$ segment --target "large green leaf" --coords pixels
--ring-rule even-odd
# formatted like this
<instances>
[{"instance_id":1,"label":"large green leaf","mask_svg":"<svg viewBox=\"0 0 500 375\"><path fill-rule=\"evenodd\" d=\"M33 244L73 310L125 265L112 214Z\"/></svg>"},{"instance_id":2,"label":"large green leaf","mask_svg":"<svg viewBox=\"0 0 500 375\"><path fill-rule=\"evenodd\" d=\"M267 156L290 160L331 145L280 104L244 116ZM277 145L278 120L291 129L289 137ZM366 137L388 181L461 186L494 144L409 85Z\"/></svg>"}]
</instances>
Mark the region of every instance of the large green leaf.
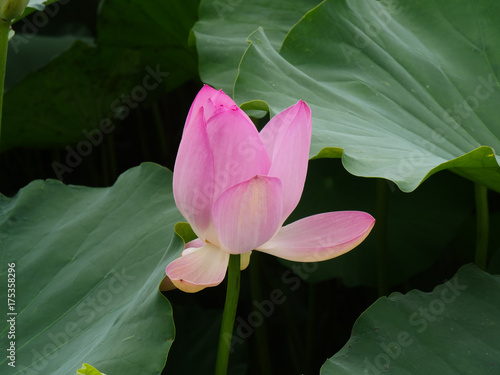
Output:
<instances>
[{"instance_id":1,"label":"large green leaf","mask_svg":"<svg viewBox=\"0 0 500 375\"><path fill-rule=\"evenodd\" d=\"M475 374L479 375L498 374L500 361L500 277L488 274L469 264L461 268L452 279L437 287L430 293L425 293L415 290L404 295L396 293L378 300L358 318L353 328L351 338L342 349L325 363L321 370L321 375L346 375L415 374L444 375Z\"/></svg>"},{"instance_id":2,"label":"large green leaf","mask_svg":"<svg viewBox=\"0 0 500 375\"><path fill-rule=\"evenodd\" d=\"M70 49L52 61L42 69L27 76L7 92L4 99L1 146L2 150L20 146L37 148L63 146L86 137L83 132L101 127L106 123L106 129L110 128L109 121L118 118L124 118L135 104L141 101L136 99L151 91L143 87L145 77L154 75L140 64L140 58L135 51L112 48L99 48L91 47L82 42L76 42ZM155 80L151 79L147 83L152 84ZM129 98L123 99L126 94Z\"/></svg>"},{"instance_id":3,"label":"large green leaf","mask_svg":"<svg viewBox=\"0 0 500 375\"><path fill-rule=\"evenodd\" d=\"M156 164L147 163L123 173L112 188L90 188L79 186L67 186L56 180L35 181L23 189L13 198L0 197L0 241L2 268L1 278L3 285L7 285L7 264L14 263L16 286L15 306L16 320L15 330L16 366L12 374L73 374L85 363L90 363L105 374L159 374L164 366L167 354L174 338L174 330L171 306L158 290L166 265L179 254L183 247L182 240L173 235L173 227L181 217L174 204L171 187L172 173ZM3 316L6 317L7 288L2 288ZM0 360L1 373L7 372L9 359L4 356ZM6 354L9 343L3 338L0 347ZM4 338L9 327L3 320L1 333Z\"/></svg>"},{"instance_id":4,"label":"large green leaf","mask_svg":"<svg viewBox=\"0 0 500 375\"><path fill-rule=\"evenodd\" d=\"M126 1L118 0L103 0L100 5L98 23L98 32L97 43L101 45L134 49L141 53L144 65L159 66L161 70L170 73L163 85L170 90L185 81L197 77L197 62L196 53L193 47L188 46L188 37L191 29L196 20L198 0L177 1L151 0L147 1L135 0Z\"/></svg>"},{"instance_id":5,"label":"large green leaf","mask_svg":"<svg viewBox=\"0 0 500 375\"><path fill-rule=\"evenodd\" d=\"M202 81L224 91L231 96L238 69L238 65L248 45L246 41L247 36L259 26L264 28L273 47L278 51L287 33L294 24L298 22L304 14L318 4L320 0L301 0L297 1L275 0L271 2L264 0L252 0L248 1L238 0L221 1L217 0L204 0L200 2L199 13L199 21L195 24L193 31L196 38L196 45L199 57L199 71Z\"/></svg>"},{"instance_id":6,"label":"large green leaf","mask_svg":"<svg viewBox=\"0 0 500 375\"><path fill-rule=\"evenodd\" d=\"M272 115L302 99L311 106L313 115L313 134L311 156L339 157L343 151L343 165L352 174L368 177L382 177L392 180L404 191L412 191L426 178L437 171L447 168L500 192L500 172L498 151L500 147L500 128L498 121L500 51L495 47L500 39L500 27L496 15L500 9L500 3L493 1L446 0L419 2L405 0L398 2L387 1L327 0L311 11L289 32L278 54L263 29L259 29L248 38L251 43L242 60L234 91L237 102L242 103L258 99L268 102ZM256 102L255 107L262 109L262 102Z\"/></svg>"}]
</instances>

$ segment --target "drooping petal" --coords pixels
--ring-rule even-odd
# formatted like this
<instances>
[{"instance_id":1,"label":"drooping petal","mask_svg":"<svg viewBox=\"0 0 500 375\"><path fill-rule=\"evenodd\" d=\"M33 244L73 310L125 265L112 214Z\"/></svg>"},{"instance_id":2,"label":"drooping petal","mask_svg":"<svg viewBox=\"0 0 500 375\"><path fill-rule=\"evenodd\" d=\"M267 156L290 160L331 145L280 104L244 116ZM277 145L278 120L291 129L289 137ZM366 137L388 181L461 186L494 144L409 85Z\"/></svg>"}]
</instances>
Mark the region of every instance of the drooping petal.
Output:
<instances>
[{"instance_id":1,"label":"drooping petal","mask_svg":"<svg viewBox=\"0 0 500 375\"><path fill-rule=\"evenodd\" d=\"M285 259L302 262L313 262L327 260L348 252L361 243L367 236L375 224L375 219L367 213L356 211L340 211L320 214L307 217L285 226L269 241L256 249L263 252Z\"/></svg>"},{"instance_id":2,"label":"drooping petal","mask_svg":"<svg viewBox=\"0 0 500 375\"><path fill-rule=\"evenodd\" d=\"M207 134L203 108L200 108L191 122L190 126L185 126L174 167L173 180L173 188L174 198L177 206L182 215L186 218L195 233L202 239L206 239L206 234L211 222L211 211L213 202L214 180L214 164L212 152Z\"/></svg>"},{"instance_id":3,"label":"drooping petal","mask_svg":"<svg viewBox=\"0 0 500 375\"><path fill-rule=\"evenodd\" d=\"M221 283L225 276L228 265L229 257L228 253L213 245L208 244L193 251L188 251L188 254L176 259L167 266L166 273L173 284L182 291L191 293L199 291L207 287L215 286Z\"/></svg>"},{"instance_id":4,"label":"drooping petal","mask_svg":"<svg viewBox=\"0 0 500 375\"><path fill-rule=\"evenodd\" d=\"M261 130L260 135L267 152L271 159L271 166L268 175L276 177L281 180L283 187L283 210L282 223L289 216L299 202L303 189L306 176L310 149L312 124L311 119L311 111L305 102L299 101L297 104L284 110L272 118L268 124Z\"/></svg>"},{"instance_id":5,"label":"drooping petal","mask_svg":"<svg viewBox=\"0 0 500 375\"><path fill-rule=\"evenodd\" d=\"M281 224L282 203L281 182L277 178L265 176L256 176L227 190L215 201L213 211L213 219L218 235L221 246L230 253L241 254L248 252L268 241L276 232Z\"/></svg>"},{"instance_id":6,"label":"drooping petal","mask_svg":"<svg viewBox=\"0 0 500 375\"><path fill-rule=\"evenodd\" d=\"M231 109L220 112L207 121L207 134L214 157L214 201L224 191L233 186L254 176L259 174L264 175L268 173L271 163L257 130L252 122L244 112L235 105Z\"/></svg>"}]
</instances>

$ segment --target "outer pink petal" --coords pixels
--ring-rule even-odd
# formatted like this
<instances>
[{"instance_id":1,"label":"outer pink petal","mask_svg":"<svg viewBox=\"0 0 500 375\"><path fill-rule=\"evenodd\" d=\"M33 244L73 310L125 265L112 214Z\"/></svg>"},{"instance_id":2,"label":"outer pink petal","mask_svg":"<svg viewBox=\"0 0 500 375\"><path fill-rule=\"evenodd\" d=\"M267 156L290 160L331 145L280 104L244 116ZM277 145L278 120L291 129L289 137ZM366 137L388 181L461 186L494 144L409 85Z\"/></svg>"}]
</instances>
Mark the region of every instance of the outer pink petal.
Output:
<instances>
[{"instance_id":1,"label":"outer pink petal","mask_svg":"<svg viewBox=\"0 0 500 375\"><path fill-rule=\"evenodd\" d=\"M204 85L202 89L198 93L193 102L190 108L185 124L185 128L189 126L193 117L198 113L199 109L203 107L211 97L215 95L218 91L207 85Z\"/></svg>"},{"instance_id":2,"label":"outer pink petal","mask_svg":"<svg viewBox=\"0 0 500 375\"><path fill-rule=\"evenodd\" d=\"M169 264L166 269L166 274L174 285L182 291L191 293L199 291L207 287L215 286L221 283L225 276L228 265L229 257L228 253L213 245L208 244L178 258Z\"/></svg>"},{"instance_id":3,"label":"outer pink petal","mask_svg":"<svg viewBox=\"0 0 500 375\"><path fill-rule=\"evenodd\" d=\"M208 120L207 125L207 134L210 141L210 147L213 151L214 163L214 200L225 190L258 174L266 175L270 167L270 160L267 154L258 132L254 125L245 113L235 105L231 109L220 112Z\"/></svg>"},{"instance_id":4,"label":"outer pink petal","mask_svg":"<svg viewBox=\"0 0 500 375\"><path fill-rule=\"evenodd\" d=\"M221 90L219 90L213 94L205 104L204 104L206 120L222 112L237 109L239 110L239 108L233 100Z\"/></svg>"},{"instance_id":5,"label":"outer pink petal","mask_svg":"<svg viewBox=\"0 0 500 375\"><path fill-rule=\"evenodd\" d=\"M256 176L227 190L215 201L213 212L213 218L221 246L230 253L237 254L246 253L268 241L280 227L282 208L281 182L277 178L264 176Z\"/></svg>"},{"instance_id":6,"label":"outer pink petal","mask_svg":"<svg viewBox=\"0 0 500 375\"><path fill-rule=\"evenodd\" d=\"M236 105L234 101L221 90L218 91L207 85L204 85L195 98L192 104L190 109L186 120L185 127L189 126L192 120L200 108L204 107L205 117L206 119L210 118L214 113L216 111L222 108L229 108Z\"/></svg>"},{"instance_id":7,"label":"outer pink petal","mask_svg":"<svg viewBox=\"0 0 500 375\"><path fill-rule=\"evenodd\" d=\"M182 215L187 219L193 230L201 239L205 239L209 227L211 222L211 212L213 200L214 182L214 163L211 149L209 139L206 132L206 127L204 119L204 111L201 107L192 120L190 126L185 127L179 148L174 168L173 179L173 191L176 204Z\"/></svg>"},{"instance_id":8,"label":"outer pink petal","mask_svg":"<svg viewBox=\"0 0 500 375\"><path fill-rule=\"evenodd\" d=\"M311 111L305 102L299 101L297 104L281 112L272 118L268 124L263 128L260 134L268 154L271 159L271 167L268 175L278 177L281 181L283 185L283 211L282 222L286 219L295 208L299 201L303 190L307 170L311 138L311 131L312 127L311 118Z\"/></svg>"},{"instance_id":9,"label":"outer pink petal","mask_svg":"<svg viewBox=\"0 0 500 375\"><path fill-rule=\"evenodd\" d=\"M197 238L185 244L185 249L192 248L197 248L201 247L205 245L205 242L200 239L201 238Z\"/></svg>"},{"instance_id":10,"label":"outer pink petal","mask_svg":"<svg viewBox=\"0 0 500 375\"><path fill-rule=\"evenodd\" d=\"M348 252L361 243L369 234L375 223L375 219L370 215L364 212L354 211L341 211L319 214L305 218L283 227L270 241L255 249L285 259L302 262L313 262L327 260Z\"/></svg>"},{"instance_id":11,"label":"outer pink petal","mask_svg":"<svg viewBox=\"0 0 500 375\"><path fill-rule=\"evenodd\" d=\"M191 106L186 120L185 127L188 127L191 122L192 118L196 115L199 109L206 106L207 102L211 101L211 98L219 97L219 91L218 91L207 85L204 85L195 98Z\"/></svg>"}]
</instances>

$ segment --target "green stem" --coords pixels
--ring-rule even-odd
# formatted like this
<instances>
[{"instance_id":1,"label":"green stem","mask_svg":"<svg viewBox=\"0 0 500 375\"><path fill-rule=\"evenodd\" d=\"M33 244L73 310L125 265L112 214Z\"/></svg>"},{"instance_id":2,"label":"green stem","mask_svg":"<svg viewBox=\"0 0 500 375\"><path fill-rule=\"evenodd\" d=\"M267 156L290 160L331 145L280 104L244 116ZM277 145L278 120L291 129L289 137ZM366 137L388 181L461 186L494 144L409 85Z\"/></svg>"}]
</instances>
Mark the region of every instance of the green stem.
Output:
<instances>
[{"instance_id":1,"label":"green stem","mask_svg":"<svg viewBox=\"0 0 500 375\"><path fill-rule=\"evenodd\" d=\"M388 252L387 229L387 216L388 194L387 181L383 179L377 179L377 222L378 262L378 291L380 296L387 295L389 288L388 289L387 272Z\"/></svg>"},{"instance_id":2,"label":"green stem","mask_svg":"<svg viewBox=\"0 0 500 375\"><path fill-rule=\"evenodd\" d=\"M1 138L1 126L3 103L4 88L5 80L6 67L8 44L9 38L9 34L11 22L4 20L0 19L0 140Z\"/></svg>"},{"instance_id":3,"label":"green stem","mask_svg":"<svg viewBox=\"0 0 500 375\"><path fill-rule=\"evenodd\" d=\"M226 375L231 347L231 342L239 295L240 285L240 255L235 255L231 254L229 259L228 280L226 298L222 319L222 323L220 333L215 371L215 375Z\"/></svg>"},{"instance_id":4,"label":"green stem","mask_svg":"<svg viewBox=\"0 0 500 375\"><path fill-rule=\"evenodd\" d=\"M480 269L486 270L487 262L488 239L489 233L489 216L488 211L487 188L483 185L475 182L475 197L476 211L477 223L476 244L475 263Z\"/></svg>"}]
</instances>

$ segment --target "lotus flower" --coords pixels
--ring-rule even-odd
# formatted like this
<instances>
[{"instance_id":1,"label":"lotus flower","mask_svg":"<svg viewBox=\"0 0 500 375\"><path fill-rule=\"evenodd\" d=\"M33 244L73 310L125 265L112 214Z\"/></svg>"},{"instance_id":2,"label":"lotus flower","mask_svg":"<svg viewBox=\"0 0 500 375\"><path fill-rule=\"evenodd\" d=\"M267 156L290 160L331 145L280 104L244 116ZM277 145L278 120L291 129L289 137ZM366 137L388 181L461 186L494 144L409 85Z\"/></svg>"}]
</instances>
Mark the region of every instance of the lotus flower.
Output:
<instances>
[{"instance_id":1,"label":"lotus flower","mask_svg":"<svg viewBox=\"0 0 500 375\"><path fill-rule=\"evenodd\" d=\"M221 283L225 276L230 254L241 254L241 269L248 265L251 252L255 250L293 261L312 262L330 259L351 250L364 240L371 230L375 221L372 216L364 212L350 211L324 213L304 218L288 225L282 226L300 200L306 176L311 138L311 110L303 100L274 116L259 134L249 117L227 95L208 86L204 86L196 97L188 114L174 168L173 181L173 193L178 208L199 238L188 243L181 256L167 266L166 273L173 285L186 292L195 292Z\"/></svg>"}]
</instances>

